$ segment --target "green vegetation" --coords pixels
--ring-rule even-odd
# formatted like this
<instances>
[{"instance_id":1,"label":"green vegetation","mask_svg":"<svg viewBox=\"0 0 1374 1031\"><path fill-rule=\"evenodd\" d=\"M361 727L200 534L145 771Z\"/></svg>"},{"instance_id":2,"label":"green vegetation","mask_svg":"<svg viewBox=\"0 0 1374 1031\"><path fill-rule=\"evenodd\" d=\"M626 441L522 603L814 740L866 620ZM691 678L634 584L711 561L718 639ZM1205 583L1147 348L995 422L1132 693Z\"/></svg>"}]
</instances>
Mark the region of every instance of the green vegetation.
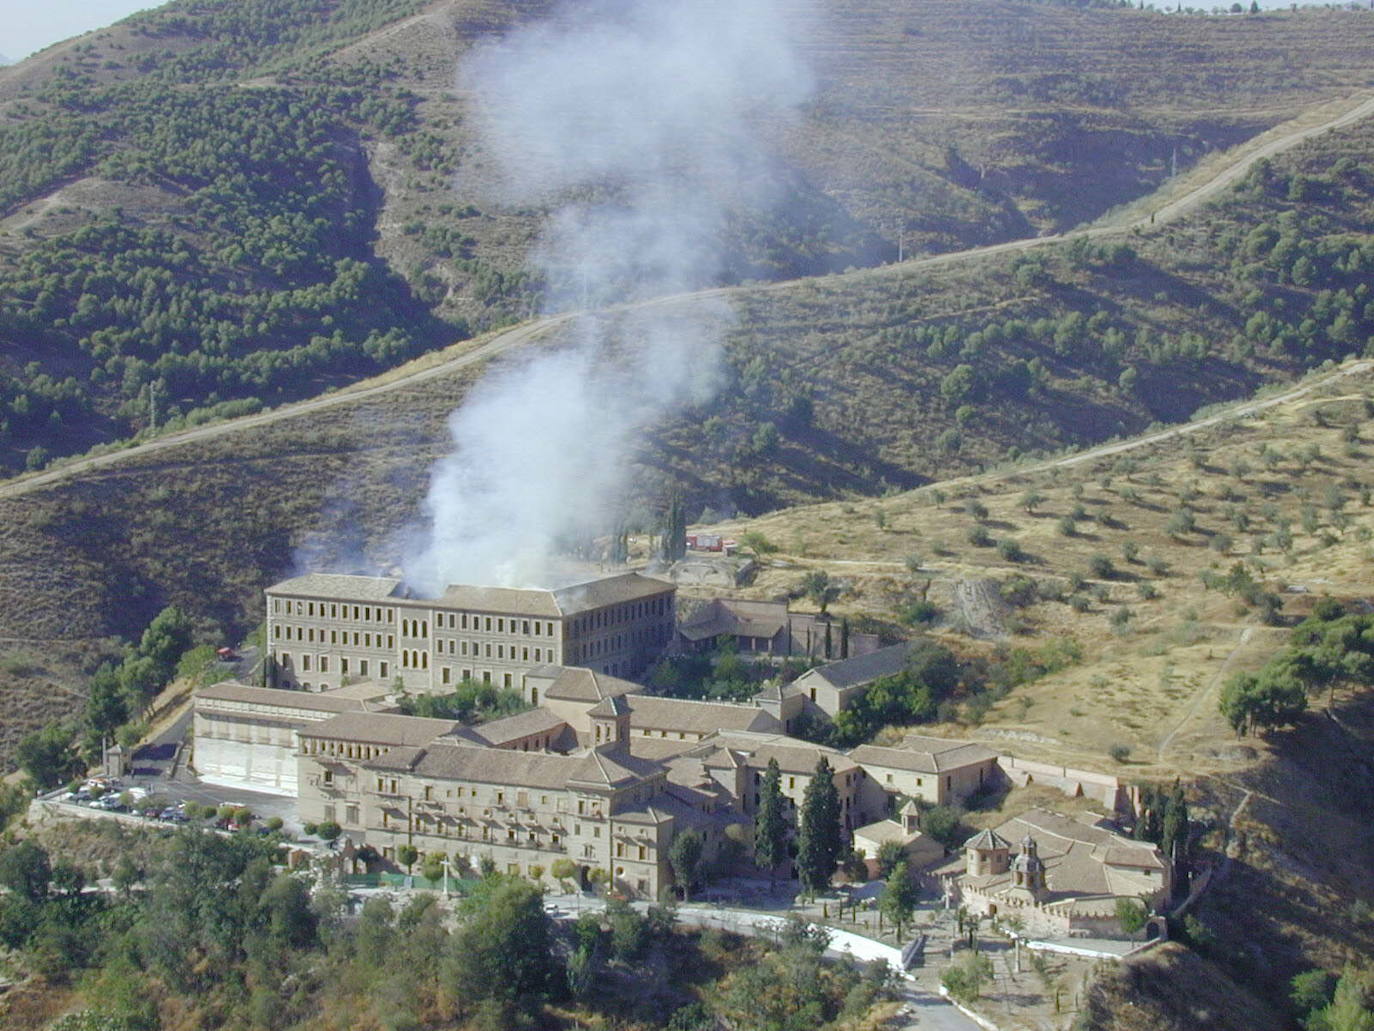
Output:
<instances>
[{"instance_id":1,"label":"green vegetation","mask_svg":"<svg viewBox=\"0 0 1374 1031\"><path fill-rule=\"evenodd\" d=\"M770 881L774 878L777 866L787 858L788 830L781 787L781 770L775 757L770 759L760 786L755 817L754 854L756 865L769 873Z\"/></svg>"},{"instance_id":2,"label":"green vegetation","mask_svg":"<svg viewBox=\"0 0 1374 1031\"><path fill-rule=\"evenodd\" d=\"M719 1013L731 1026L766 1031L810 1031L822 1027L831 1027L862 1017L875 1002L888 997L893 987L893 973L881 961L859 968L851 959L832 966L822 961L829 937L823 929L810 927L802 920L792 920L782 929L780 948L765 955L760 963L743 966L731 974L721 986ZM713 1026L708 1022L669 1026L675 1031L680 1028L703 1029Z\"/></svg>"},{"instance_id":3,"label":"green vegetation","mask_svg":"<svg viewBox=\"0 0 1374 1031\"><path fill-rule=\"evenodd\" d=\"M269 1031L352 1026L439 1028L542 1026L559 1016L638 1029L699 1027L759 1004L779 1028L818 1028L818 1020L857 1019L889 994L890 972L821 963L825 935L791 926L777 944L676 929L672 908L652 907L642 915L622 900L610 899L604 913L559 926L545 914L540 890L532 883L494 872L463 883L469 894L449 913L433 895L420 894L397 908L383 898L370 899L356 916L348 916L344 892L283 867L279 838L246 831L225 836L196 829L132 832L110 823L82 826L55 845L37 840L10 842L0 852L0 937L15 975L40 974L50 985L70 991L69 1007L83 1017L74 1027L150 1031L169 1026L245 1026ZM800 963L808 973L795 987L770 989L768 1001L748 999L753 987ZM114 876L115 893L82 891L98 875Z\"/></svg>"},{"instance_id":4,"label":"green vegetation","mask_svg":"<svg viewBox=\"0 0 1374 1031\"><path fill-rule=\"evenodd\" d=\"M403 696L398 704L401 712L407 715L472 723L488 721L521 712L530 707L518 691L464 678L450 694L423 694Z\"/></svg>"},{"instance_id":5,"label":"green vegetation","mask_svg":"<svg viewBox=\"0 0 1374 1031\"><path fill-rule=\"evenodd\" d=\"M777 677L788 683L814 665L814 660L795 658L777 660L765 657L745 657L740 654L732 641L725 641L712 653L665 656L651 669L645 681L653 692L669 697L731 701L747 701L760 691L768 681Z\"/></svg>"},{"instance_id":6,"label":"green vegetation","mask_svg":"<svg viewBox=\"0 0 1374 1031\"><path fill-rule=\"evenodd\" d=\"M1224 686L1220 701L1221 712L1238 735L1253 731L1262 732L1295 723L1307 709L1310 692L1326 689L1333 694L1338 683L1369 685L1374 682L1374 616L1351 613L1334 601L1326 600L1292 632L1289 646L1273 657L1259 672L1235 674Z\"/></svg>"},{"instance_id":7,"label":"green vegetation","mask_svg":"<svg viewBox=\"0 0 1374 1031\"><path fill-rule=\"evenodd\" d=\"M102 743L115 741L127 748L132 747L146 729L141 718L146 707L179 672L187 657L193 658L186 671L193 673L202 670L204 654L192 655L193 627L186 614L171 605L158 614L143 633L138 644L127 647L120 665L103 664L90 679L84 713L78 718L50 724L20 740L15 759L37 788L53 788L101 757Z\"/></svg>"},{"instance_id":8,"label":"green vegetation","mask_svg":"<svg viewBox=\"0 0 1374 1031\"><path fill-rule=\"evenodd\" d=\"M796 865L803 890L812 893L828 888L841 856L842 848L840 803L832 769L826 757L822 754L805 788L799 813L798 842Z\"/></svg>"}]
</instances>

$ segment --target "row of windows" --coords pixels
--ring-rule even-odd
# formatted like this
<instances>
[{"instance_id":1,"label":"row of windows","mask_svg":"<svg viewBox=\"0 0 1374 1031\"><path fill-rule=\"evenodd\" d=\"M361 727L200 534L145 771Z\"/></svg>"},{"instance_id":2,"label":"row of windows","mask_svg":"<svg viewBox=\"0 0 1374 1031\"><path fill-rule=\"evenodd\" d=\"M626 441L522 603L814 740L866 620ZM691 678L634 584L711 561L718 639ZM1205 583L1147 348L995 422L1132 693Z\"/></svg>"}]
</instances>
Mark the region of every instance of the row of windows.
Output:
<instances>
[{"instance_id":1,"label":"row of windows","mask_svg":"<svg viewBox=\"0 0 1374 1031\"><path fill-rule=\"evenodd\" d=\"M580 634L630 621L669 614L669 596L661 596L650 600L623 604L600 609L571 620L570 633Z\"/></svg>"},{"instance_id":2,"label":"row of windows","mask_svg":"<svg viewBox=\"0 0 1374 1031\"><path fill-rule=\"evenodd\" d=\"M552 662L555 658L555 650L551 648L534 647L510 645L454 639L437 641L436 653L454 655L516 660L518 652L521 661L538 663L546 661Z\"/></svg>"},{"instance_id":3,"label":"row of windows","mask_svg":"<svg viewBox=\"0 0 1374 1031\"><path fill-rule=\"evenodd\" d=\"M487 616L465 613L435 613L435 621L436 629L469 630L477 632L493 632L505 634L509 623L509 633L527 636L555 636L555 623L548 621L518 619L514 617Z\"/></svg>"},{"instance_id":4,"label":"row of windows","mask_svg":"<svg viewBox=\"0 0 1374 1031\"><path fill-rule=\"evenodd\" d=\"M353 621L395 623L395 610L367 605L361 606L355 605L273 598L273 612L323 618L327 615L333 619L350 619L350 610Z\"/></svg>"},{"instance_id":5,"label":"row of windows","mask_svg":"<svg viewBox=\"0 0 1374 1031\"><path fill-rule=\"evenodd\" d=\"M303 654L300 658L302 672L312 672L312 663L315 663L315 671L327 674L330 670L330 656L320 656L316 658L309 654ZM276 656L277 663L284 669L289 669L293 666L291 653L282 652ZM357 659L357 674L364 677L369 676L370 662L366 659ZM382 679L388 678L390 669L389 662L382 660L378 662L378 676ZM345 657L339 660L339 672L343 675L349 675L351 663L349 658Z\"/></svg>"},{"instance_id":6,"label":"row of windows","mask_svg":"<svg viewBox=\"0 0 1374 1031\"><path fill-rule=\"evenodd\" d=\"M568 663L579 664L584 660L592 659L608 653L648 645L661 645L666 643L671 634L667 626L636 629L624 634L618 634L577 644L567 644Z\"/></svg>"},{"instance_id":7,"label":"row of windows","mask_svg":"<svg viewBox=\"0 0 1374 1031\"><path fill-rule=\"evenodd\" d=\"M329 630L328 635L328 643L332 645L356 646L395 649L395 635L369 632L352 631L350 640L350 631ZM288 640L322 644L326 644L326 630L312 627L302 627L289 624L275 624L273 630L273 640Z\"/></svg>"}]
</instances>

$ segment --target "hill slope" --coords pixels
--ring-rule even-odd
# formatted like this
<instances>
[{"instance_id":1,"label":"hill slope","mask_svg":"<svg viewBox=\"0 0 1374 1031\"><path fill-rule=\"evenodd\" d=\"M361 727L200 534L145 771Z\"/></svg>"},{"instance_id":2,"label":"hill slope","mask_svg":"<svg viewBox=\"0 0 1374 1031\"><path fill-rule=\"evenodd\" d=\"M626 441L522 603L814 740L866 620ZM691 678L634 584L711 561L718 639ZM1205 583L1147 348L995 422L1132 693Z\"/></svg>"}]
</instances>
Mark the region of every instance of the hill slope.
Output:
<instances>
[{"instance_id":1,"label":"hill slope","mask_svg":"<svg viewBox=\"0 0 1374 1031\"><path fill-rule=\"evenodd\" d=\"M454 69L471 43L546 12L542 3L500 5L473 0L249 0L243 3L172 3L0 71L0 470L14 470L179 419L248 411L362 377L436 345L537 311L544 285L526 275L522 263L546 213L503 209L490 198L493 173L466 124L466 99L452 90ZM1012 3L892 5L869 1L823 9L806 50L818 78L815 98L798 127L774 141L781 156L772 173L787 200L778 212L737 211L724 241L729 280L776 279L872 264L905 253L948 250L1066 228L1151 191L1175 169L1371 80L1374 16L1327 11L1222 19Z\"/></svg>"}]
</instances>

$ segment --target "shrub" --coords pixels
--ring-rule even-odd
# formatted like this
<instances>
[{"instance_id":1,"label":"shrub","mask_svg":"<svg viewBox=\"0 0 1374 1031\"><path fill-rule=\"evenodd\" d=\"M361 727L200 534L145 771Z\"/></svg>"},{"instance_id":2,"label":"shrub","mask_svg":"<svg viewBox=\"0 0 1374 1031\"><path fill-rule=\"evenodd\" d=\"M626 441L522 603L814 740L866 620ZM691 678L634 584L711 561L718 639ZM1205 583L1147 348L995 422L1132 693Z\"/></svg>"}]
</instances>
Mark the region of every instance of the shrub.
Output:
<instances>
[{"instance_id":1,"label":"shrub","mask_svg":"<svg viewBox=\"0 0 1374 1031\"><path fill-rule=\"evenodd\" d=\"M338 823L334 821L324 821L317 825L316 834L322 839L326 841L332 841L336 839L340 836L342 829Z\"/></svg>"},{"instance_id":2,"label":"shrub","mask_svg":"<svg viewBox=\"0 0 1374 1031\"><path fill-rule=\"evenodd\" d=\"M1026 558L1026 554L1017 541L1010 538L1003 538L997 542L997 549L1000 557L1009 562L1023 562Z\"/></svg>"},{"instance_id":3,"label":"shrub","mask_svg":"<svg viewBox=\"0 0 1374 1031\"><path fill-rule=\"evenodd\" d=\"M1131 754L1131 750L1128 746L1118 743L1109 747L1108 754L1116 763L1125 763Z\"/></svg>"},{"instance_id":4,"label":"shrub","mask_svg":"<svg viewBox=\"0 0 1374 1031\"><path fill-rule=\"evenodd\" d=\"M1099 553L1092 556L1089 560L1088 566L1091 574L1100 579L1110 579L1115 576L1116 571L1112 560L1107 556Z\"/></svg>"},{"instance_id":5,"label":"shrub","mask_svg":"<svg viewBox=\"0 0 1374 1031\"><path fill-rule=\"evenodd\" d=\"M975 547L987 547L993 545L993 539L987 529L981 525L975 525L969 529L967 536L968 542Z\"/></svg>"}]
</instances>

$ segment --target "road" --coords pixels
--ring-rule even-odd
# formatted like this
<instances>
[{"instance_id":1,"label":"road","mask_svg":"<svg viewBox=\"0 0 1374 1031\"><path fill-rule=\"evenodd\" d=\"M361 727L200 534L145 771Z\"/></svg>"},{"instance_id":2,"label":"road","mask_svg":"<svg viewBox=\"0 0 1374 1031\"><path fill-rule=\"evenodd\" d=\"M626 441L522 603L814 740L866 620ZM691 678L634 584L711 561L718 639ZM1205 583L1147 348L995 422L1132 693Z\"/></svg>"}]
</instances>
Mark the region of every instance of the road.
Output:
<instances>
[{"instance_id":1,"label":"road","mask_svg":"<svg viewBox=\"0 0 1374 1031\"><path fill-rule=\"evenodd\" d=\"M577 318L580 313L568 312L532 321L498 334L435 364L420 358L418 368L390 373L372 382L250 416L170 434L147 443L108 454L78 459L57 467L0 484L0 499L13 498L88 472L161 451L303 416L331 407L380 396L415 385L491 359L536 340ZM1094 238L1123 234L1180 218L1210 200L1244 176L1257 161L1270 158L1323 133L1349 125L1374 114L1374 95L1350 98L1350 107L1313 125L1293 125L1288 131L1276 130L1274 138L1260 146L1234 148L1211 176L1154 211L1125 219L1107 217L1096 224L1062 234L1022 239L911 260L847 274L849 281L878 276L905 276L917 271L1060 244L1078 238ZM721 287L616 306L609 311L636 310L735 295L790 289L798 280L748 287ZM1116 453L1141 444L1130 441L1034 468L1071 464L1098 455ZM1152 442L1206 425L1206 421L1147 437ZM1258 407L1281 403L1282 398L1273 398Z\"/></svg>"}]
</instances>

